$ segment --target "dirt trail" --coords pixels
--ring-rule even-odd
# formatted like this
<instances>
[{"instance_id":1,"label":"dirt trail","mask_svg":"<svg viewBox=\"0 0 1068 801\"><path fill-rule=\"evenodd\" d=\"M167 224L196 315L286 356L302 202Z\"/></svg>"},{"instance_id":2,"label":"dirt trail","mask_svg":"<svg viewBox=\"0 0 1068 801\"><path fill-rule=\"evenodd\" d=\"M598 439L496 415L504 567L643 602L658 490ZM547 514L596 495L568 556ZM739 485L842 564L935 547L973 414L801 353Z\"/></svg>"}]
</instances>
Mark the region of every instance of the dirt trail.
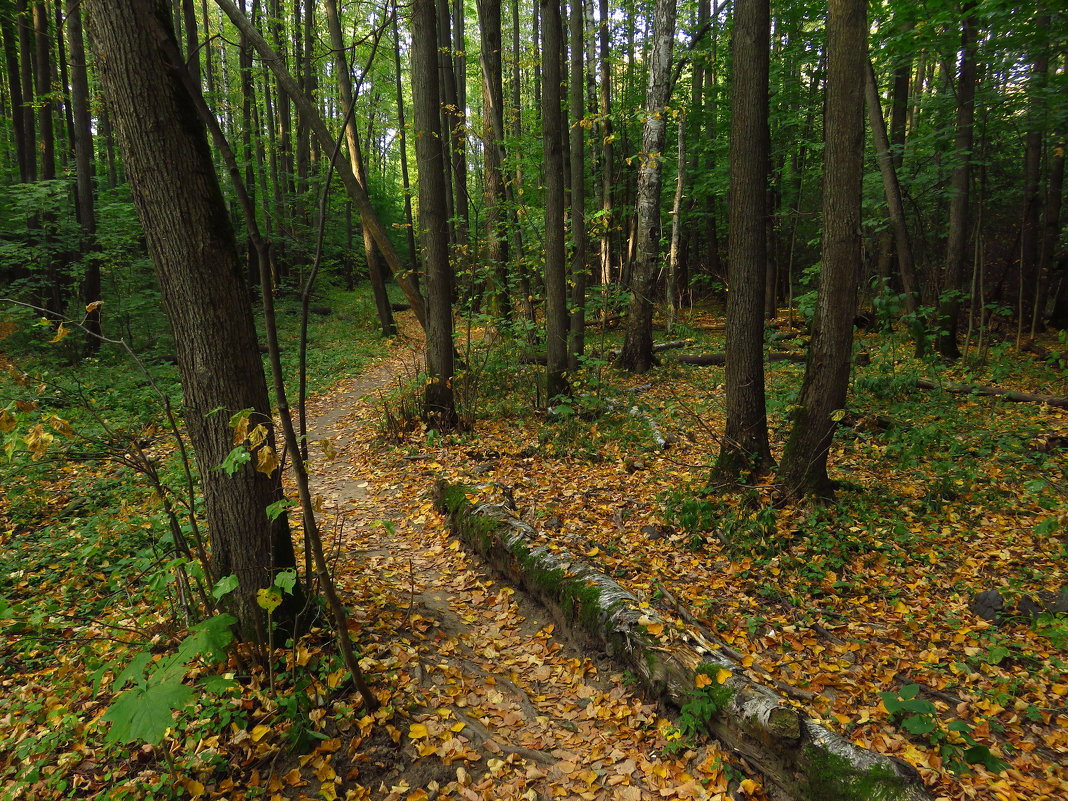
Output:
<instances>
[{"instance_id":1,"label":"dirt trail","mask_svg":"<svg viewBox=\"0 0 1068 801\"><path fill-rule=\"evenodd\" d=\"M430 507L429 488L410 476L411 459L433 459L432 454L400 452L374 444L379 396L420 363L417 349L400 346L389 359L309 404L315 492L324 497L323 532L335 552L337 579L353 612L352 631L365 650L361 662L385 706L378 714L355 719L310 759L321 782L317 797L363 799L593 799L731 798L729 775L739 776L714 745L690 751L664 738L669 729L657 710L629 691L625 676L598 666L547 619L545 611L493 577L449 537L442 518ZM301 788L315 798L314 787Z\"/></svg>"}]
</instances>

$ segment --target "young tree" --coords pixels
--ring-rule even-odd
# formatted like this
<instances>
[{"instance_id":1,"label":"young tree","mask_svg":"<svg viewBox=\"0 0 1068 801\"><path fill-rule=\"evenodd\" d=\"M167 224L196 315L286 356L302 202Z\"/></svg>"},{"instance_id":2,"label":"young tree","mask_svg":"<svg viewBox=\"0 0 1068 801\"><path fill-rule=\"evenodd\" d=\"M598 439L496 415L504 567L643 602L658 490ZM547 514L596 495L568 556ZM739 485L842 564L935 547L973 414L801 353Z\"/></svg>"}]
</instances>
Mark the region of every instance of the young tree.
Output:
<instances>
[{"instance_id":1,"label":"young tree","mask_svg":"<svg viewBox=\"0 0 1068 801\"><path fill-rule=\"evenodd\" d=\"M276 572L296 566L286 514L269 519L266 508L282 498L281 472L269 461L239 466L232 477L217 468L233 449L233 432L228 424L231 415L251 408L254 421L267 429L267 448L274 445L271 409L250 310L241 281L236 243L212 161L205 130L181 77L175 74L157 43L165 36L177 48L166 0L90 0L87 9L100 79L117 130L130 187L152 257L163 300L172 327L183 388L185 420L200 470L212 547L213 578L234 574L240 582L232 603L243 637L262 640L266 618L256 601L257 589L272 585ZM304 600L294 594L274 614L274 620L292 623Z\"/></svg>"},{"instance_id":2,"label":"young tree","mask_svg":"<svg viewBox=\"0 0 1068 801\"><path fill-rule=\"evenodd\" d=\"M661 229L660 206L663 154L666 126L666 108L671 92L671 68L676 16L676 0L657 0L653 28L653 42L646 99L645 115L638 181L636 251L630 282L631 297L627 316L625 338L618 364L625 369L638 373L645 372L653 366L652 334L653 293L655 288Z\"/></svg>"},{"instance_id":3,"label":"young tree","mask_svg":"<svg viewBox=\"0 0 1068 801\"><path fill-rule=\"evenodd\" d=\"M428 377L424 401L424 413L429 423L439 430L450 430L457 422L452 385L454 361L452 306L453 279L449 257L446 206L446 177L444 165L438 77L437 26L434 0L413 0L411 15L412 37L411 63L413 87L413 103L419 185L419 222L426 276L427 306L427 355Z\"/></svg>"},{"instance_id":4,"label":"young tree","mask_svg":"<svg viewBox=\"0 0 1068 801\"><path fill-rule=\"evenodd\" d=\"M583 21L582 0L571 0L569 17L570 65L568 102L570 119L569 138L571 198L570 215L572 240L571 281L572 290L568 356L568 369L576 372L585 349L585 314L587 278L588 274L585 211L585 181L584 106Z\"/></svg>"},{"instance_id":5,"label":"young tree","mask_svg":"<svg viewBox=\"0 0 1068 801\"><path fill-rule=\"evenodd\" d=\"M823 237L819 291L806 368L793 427L784 450L779 476L782 498L787 501L810 493L826 497L834 493L827 472L828 453L836 425L837 413L844 407L848 386L852 346L852 331L861 264L861 228L860 221L864 142L864 94L862 77L867 58L866 0L830 0L828 7L827 80L824 132Z\"/></svg>"},{"instance_id":6,"label":"young tree","mask_svg":"<svg viewBox=\"0 0 1068 801\"><path fill-rule=\"evenodd\" d=\"M768 0L736 0L732 38L732 72L730 155L731 184L729 210L729 285L726 314L726 428L716 468L724 479L747 478L768 468L772 462L768 436L763 365L765 267L768 256L767 242L769 139L768 114L770 11Z\"/></svg>"}]
</instances>

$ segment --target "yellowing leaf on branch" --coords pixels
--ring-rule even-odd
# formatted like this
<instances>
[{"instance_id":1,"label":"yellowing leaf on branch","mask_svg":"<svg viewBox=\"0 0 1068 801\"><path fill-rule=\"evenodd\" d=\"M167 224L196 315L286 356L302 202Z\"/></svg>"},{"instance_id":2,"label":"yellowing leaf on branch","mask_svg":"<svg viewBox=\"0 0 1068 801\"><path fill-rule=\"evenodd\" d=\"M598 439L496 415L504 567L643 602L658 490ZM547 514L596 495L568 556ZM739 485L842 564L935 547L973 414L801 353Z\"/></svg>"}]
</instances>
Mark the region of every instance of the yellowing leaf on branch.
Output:
<instances>
[{"instance_id":1,"label":"yellowing leaf on branch","mask_svg":"<svg viewBox=\"0 0 1068 801\"><path fill-rule=\"evenodd\" d=\"M60 323L53 338L48 341L51 343L57 343L61 341L70 333L70 329L67 328L64 323Z\"/></svg>"},{"instance_id":2,"label":"yellowing leaf on branch","mask_svg":"<svg viewBox=\"0 0 1068 801\"><path fill-rule=\"evenodd\" d=\"M272 475L279 466L280 462L273 448L267 446L263 446L256 451L257 457L257 461L256 470L268 476Z\"/></svg>"},{"instance_id":3,"label":"yellowing leaf on branch","mask_svg":"<svg viewBox=\"0 0 1068 801\"><path fill-rule=\"evenodd\" d=\"M262 588L257 591L257 604L270 614L281 604L282 597L279 591L272 587L267 588Z\"/></svg>"},{"instance_id":4,"label":"yellowing leaf on branch","mask_svg":"<svg viewBox=\"0 0 1068 801\"><path fill-rule=\"evenodd\" d=\"M0 409L0 433L9 433L14 429L16 424L15 417L6 409Z\"/></svg>"},{"instance_id":5,"label":"yellowing leaf on branch","mask_svg":"<svg viewBox=\"0 0 1068 801\"><path fill-rule=\"evenodd\" d=\"M53 435L45 431L41 425L37 424L31 429L29 433L23 440L30 452L33 461L39 461L45 456L50 445L54 439Z\"/></svg>"}]
</instances>

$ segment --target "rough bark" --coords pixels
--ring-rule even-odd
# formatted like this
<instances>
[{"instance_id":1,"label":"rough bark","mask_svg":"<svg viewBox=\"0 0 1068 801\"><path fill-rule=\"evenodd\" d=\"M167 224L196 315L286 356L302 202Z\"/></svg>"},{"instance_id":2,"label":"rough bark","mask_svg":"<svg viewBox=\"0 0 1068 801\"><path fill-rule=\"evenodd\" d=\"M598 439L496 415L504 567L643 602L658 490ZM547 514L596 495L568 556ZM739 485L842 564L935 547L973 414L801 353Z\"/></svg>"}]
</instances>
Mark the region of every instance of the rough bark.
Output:
<instances>
[{"instance_id":1,"label":"rough bark","mask_svg":"<svg viewBox=\"0 0 1068 801\"><path fill-rule=\"evenodd\" d=\"M584 635L590 643L606 652L624 670L632 672L649 696L679 709L694 698L698 672L717 674L721 668L729 669L723 706L704 722L707 732L762 771L770 796L779 801L827 801L831 799L878 798L887 801L931 801L916 770L900 760L862 749L809 718L777 694L749 678L734 656L704 632L673 625L612 579L584 564L577 556L535 545L535 531L509 514L505 506L490 504L470 505L461 487L441 481L434 488L436 506L448 515L450 528L462 541L508 579L529 593L552 613L559 623Z\"/></svg>"},{"instance_id":2,"label":"rough bark","mask_svg":"<svg viewBox=\"0 0 1068 801\"><path fill-rule=\"evenodd\" d=\"M142 222L163 300L174 333L188 431L200 468L207 521L211 533L213 578L235 574L240 582L232 600L243 636L262 639L266 619L255 598L258 589L272 584L275 572L296 566L286 515L269 520L266 507L282 498L280 470L267 475L246 463L231 477L217 469L233 448L233 433L227 423L231 414L251 407L256 422L267 426L269 446L273 448L272 416L251 313L243 288L234 236L212 162L205 131L182 79L172 70L157 43L164 36L177 48L166 4L160 0L90 0L88 10L100 79L115 123L134 202ZM303 601L290 595L274 615L276 621L292 620Z\"/></svg>"},{"instance_id":3,"label":"rough bark","mask_svg":"<svg viewBox=\"0 0 1068 801\"><path fill-rule=\"evenodd\" d=\"M736 0L732 38L733 75L731 97L729 240L729 285L726 314L726 426L716 469L724 479L747 479L766 470L772 463L768 433L763 365L765 271L767 262L768 180L770 141L768 118L770 7L768 0Z\"/></svg>"},{"instance_id":4,"label":"rough bark","mask_svg":"<svg viewBox=\"0 0 1068 801\"><path fill-rule=\"evenodd\" d=\"M569 324L568 369L573 372L578 370L585 347L585 312L588 275L585 209L585 167L584 106L583 21L582 0L571 0L569 17L570 67L568 79L570 179L571 190L570 215L572 248L571 269L571 308Z\"/></svg>"},{"instance_id":5,"label":"rough bark","mask_svg":"<svg viewBox=\"0 0 1068 801\"><path fill-rule=\"evenodd\" d=\"M653 42L645 109L636 205L637 222L635 254L629 286L631 295L628 311L625 338L619 366L632 372L643 373L654 365L651 347L653 302L661 230L660 207L663 151L665 138L667 105L671 92L670 78L676 14L676 0L657 0L653 28Z\"/></svg>"},{"instance_id":6,"label":"rough bark","mask_svg":"<svg viewBox=\"0 0 1068 801\"><path fill-rule=\"evenodd\" d=\"M434 0L415 0L412 4L412 44L411 59L416 150L419 175L419 222L426 276L428 306L427 331L427 360L428 376L424 398L424 413L429 423L439 430L451 430L457 423L452 384L454 356L452 305L453 281L448 249L448 232L445 197L447 192L444 165L438 82L437 24Z\"/></svg>"},{"instance_id":7,"label":"rough bark","mask_svg":"<svg viewBox=\"0 0 1068 801\"><path fill-rule=\"evenodd\" d=\"M18 51L18 42L14 19L3 13L0 17L0 36L2 36L8 95L10 99L16 160L19 168L20 180L25 183L30 181L30 164L34 158L33 150L34 144L26 127L26 116L28 112L22 92Z\"/></svg>"},{"instance_id":8,"label":"rough bark","mask_svg":"<svg viewBox=\"0 0 1068 801\"><path fill-rule=\"evenodd\" d=\"M1049 65L1048 46L1043 43L1033 61L1028 88L1029 97L1026 127L1023 179L1023 203L1020 246L1020 307L1018 311L1022 329L1041 330L1044 298L1039 299L1037 291L1040 281L1040 243L1042 238L1041 221L1043 201L1041 190L1042 154L1045 135L1044 112L1047 100L1044 96ZM1049 12L1039 14L1037 21L1040 30L1045 31L1051 25ZM1039 9L1043 8L1044 3L1039 3Z\"/></svg>"},{"instance_id":9,"label":"rough bark","mask_svg":"<svg viewBox=\"0 0 1068 801\"><path fill-rule=\"evenodd\" d=\"M866 3L862 0L830 0L828 14L828 70L825 120L823 230L820 283L807 363L792 430L784 450L779 477L783 501L811 493L825 497L834 493L827 472L828 453L835 429L834 412L844 408L850 372L852 335L861 261L861 236L860 221L864 142L864 102L862 77L867 61Z\"/></svg>"},{"instance_id":10,"label":"rough bark","mask_svg":"<svg viewBox=\"0 0 1068 801\"><path fill-rule=\"evenodd\" d=\"M411 190L408 163L407 128L405 122L405 107L402 80L397 2L393 0L391 11L394 46L393 52L394 58L395 84L397 104L398 127L401 132L401 139L399 145L406 228L406 239L409 258L411 279L416 288L419 284L420 269L415 240L415 229L411 199Z\"/></svg>"}]
</instances>

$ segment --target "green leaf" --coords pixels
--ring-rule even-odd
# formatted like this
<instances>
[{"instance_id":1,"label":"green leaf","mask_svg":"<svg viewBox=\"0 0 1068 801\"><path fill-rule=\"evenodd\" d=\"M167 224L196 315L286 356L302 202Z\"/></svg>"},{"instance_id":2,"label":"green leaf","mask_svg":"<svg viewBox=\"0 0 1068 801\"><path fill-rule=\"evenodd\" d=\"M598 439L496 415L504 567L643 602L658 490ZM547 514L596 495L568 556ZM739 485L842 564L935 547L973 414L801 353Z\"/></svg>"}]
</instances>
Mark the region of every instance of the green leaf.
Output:
<instances>
[{"instance_id":1,"label":"green leaf","mask_svg":"<svg viewBox=\"0 0 1068 801\"><path fill-rule=\"evenodd\" d=\"M231 575L220 578L215 584L212 590L212 596L218 601L238 587L238 580L236 575L232 574Z\"/></svg>"},{"instance_id":2,"label":"green leaf","mask_svg":"<svg viewBox=\"0 0 1068 801\"><path fill-rule=\"evenodd\" d=\"M1007 769L1009 765L1003 761L994 756L987 746L977 745L967 749L964 753L964 757L968 764L981 764L990 771L999 773Z\"/></svg>"},{"instance_id":3,"label":"green leaf","mask_svg":"<svg viewBox=\"0 0 1068 801\"><path fill-rule=\"evenodd\" d=\"M238 683L233 679L229 677L216 674L211 674L200 679L200 687L207 693L215 695L220 695L238 687Z\"/></svg>"},{"instance_id":4,"label":"green leaf","mask_svg":"<svg viewBox=\"0 0 1068 801\"><path fill-rule=\"evenodd\" d=\"M275 574L273 585L286 594L292 594L297 578L296 571L292 567L278 572Z\"/></svg>"},{"instance_id":5,"label":"green leaf","mask_svg":"<svg viewBox=\"0 0 1068 801\"><path fill-rule=\"evenodd\" d=\"M913 734L926 734L931 732L936 728L935 718L925 715L913 715L906 718L901 725L904 730Z\"/></svg>"},{"instance_id":6,"label":"green leaf","mask_svg":"<svg viewBox=\"0 0 1068 801\"><path fill-rule=\"evenodd\" d=\"M269 520L273 522L287 509L296 505L295 502L289 499L284 498L271 504L266 507L266 513Z\"/></svg>"},{"instance_id":7,"label":"green leaf","mask_svg":"<svg viewBox=\"0 0 1068 801\"><path fill-rule=\"evenodd\" d=\"M262 608L270 615L281 604L282 596L280 592L272 587L267 588L262 588L257 591L257 604Z\"/></svg>"},{"instance_id":8,"label":"green leaf","mask_svg":"<svg viewBox=\"0 0 1068 801\"><path fill-rule=\"evenodd\" d=\"M198 655L207 657L214 662L221 662L226 657L226 649L233 640L232 626L236 623L236 618L228 614L218 614L192 627L190 634L180 644L176 655L182 658L185 664Z\"/></svg>"},{"instance_id":9,"label":"green leaf","mask_svg":"<svg viewBox=\"0 0 1068 801\"><path fill-rule=\"evenodd\" d=\"M173 723L173 711L189 703L193 695L193 690L177 681L169 681L142 687L136 687L121 694L109 708L101 719L112 724L106 739L109 743L142 741L154 745L160 743Z\"/></svg>"},{"instance_id":10,"label":"green leaf","mask_svg":"<svg viewBox=\"0 0 1068 801\"><path fill-rule=\"evenodd\" d=\"M916 697L920 689L918 684L909 684L902 687L900 691L900 698L904 700L909 700Z\"/></svg>"},{"instance_id":11,"label":"green leaf","mask_svg":"<svg viewBox=\"0 0 1068 801\"><path fill-rule=\"evenodd\" d=\"M242 444L234 448L217 468L222 470L232 477L240 468L251 460L251 454Z\"/></svg>"},{"instance_id":12,"label":"green leaf","mask_svg":"<svg viewBox=\"0 0 1068 801\"><path fill-rule=\"evenodd\" d=\"M113 688L114 692L123 688L127 683L134 682L144 684L144 677L146 666L152 662L152 657L150 653L146 652L138 652L127 666L116 678Z\"/></svg>"},{"instance_id":13,"label":"green leaf","mask_svg":"<svg viewBox=\"0 0 1068 801\"><path fill-rule=\"evenodd\" d=\"M986 661L992 665L998 665L1011 653L1009 649L1002 646L992 646L986 657Z\"/></svg>"}]
</instances>

